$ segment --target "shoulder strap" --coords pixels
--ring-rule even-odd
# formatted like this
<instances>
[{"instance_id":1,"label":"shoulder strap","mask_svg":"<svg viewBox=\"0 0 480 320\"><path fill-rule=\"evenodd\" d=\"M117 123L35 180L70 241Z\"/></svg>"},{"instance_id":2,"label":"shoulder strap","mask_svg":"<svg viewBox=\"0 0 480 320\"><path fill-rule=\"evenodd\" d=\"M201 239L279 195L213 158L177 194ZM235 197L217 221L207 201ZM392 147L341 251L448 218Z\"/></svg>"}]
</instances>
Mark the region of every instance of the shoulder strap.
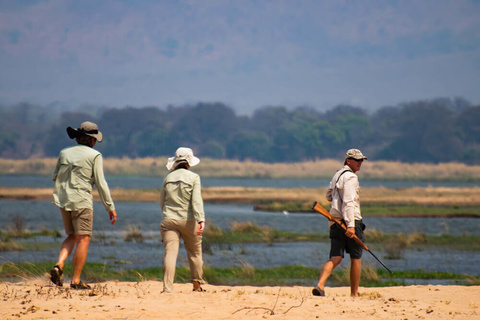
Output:
<instances>
[{"instance_id":1,"label":"shoulder strap","mask_svg":"<svg viewBox=\"0 0 480 320\"><path fill-rule=\"evenodd\" d=\"M339 180L342 175L347 172L353 172L351 170L347 169L348 170L344 170L338 177L335 184L336 186L336 182L337 184Z\"/></svg>"},{"instance_id":2,"label":"shoulder strap","mask_svg":"<svg viewBox=\"0 0 480 320\"><path fill-rule=\"evenodd\" d=\"M336 181L334 189L337 191L339 196L342 201L343 204L343 199L339 192L338 191L337 187L336 186L340 178L344 173L348 172L352 172L351 170L347 169L348 170L344 170L338 177Z\"/></svg>"}]
</instances>

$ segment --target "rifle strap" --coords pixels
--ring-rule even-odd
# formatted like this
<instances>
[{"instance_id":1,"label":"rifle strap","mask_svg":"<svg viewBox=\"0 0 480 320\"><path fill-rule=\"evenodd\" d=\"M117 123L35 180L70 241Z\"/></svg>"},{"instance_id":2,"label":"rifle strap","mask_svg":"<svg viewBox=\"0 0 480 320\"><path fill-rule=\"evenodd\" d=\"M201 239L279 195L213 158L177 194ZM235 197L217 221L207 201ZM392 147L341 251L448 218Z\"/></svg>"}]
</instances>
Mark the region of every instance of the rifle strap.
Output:
<instances>
[{"instance_id":1,"label":"rifle strap","mask_svg":"<svg viewBox=\"0 0 480 320\"><path fill-rule=\"evenodd\" d=\"M338 193L337 184L340 178L344 173L348 172L352 172L351 170L347 169L348 170L344 170L338 177L336 181L334 189L336 190L343 204L343 199L340 193L339 191Z\"/></svg>"}]
</instances>

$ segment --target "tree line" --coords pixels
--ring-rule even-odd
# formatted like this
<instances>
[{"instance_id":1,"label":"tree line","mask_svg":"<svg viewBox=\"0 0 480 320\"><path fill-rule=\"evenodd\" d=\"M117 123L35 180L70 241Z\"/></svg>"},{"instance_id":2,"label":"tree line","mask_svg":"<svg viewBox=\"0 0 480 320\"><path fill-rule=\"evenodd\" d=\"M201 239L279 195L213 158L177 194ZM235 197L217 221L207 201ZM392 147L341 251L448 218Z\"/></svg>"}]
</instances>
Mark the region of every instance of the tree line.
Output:
<instances>
[{"instance_id":1,"label":"tree line","mask_svg":"<svg viewBox=\"0 0 480 320\"><path fill-rule=\"evenodd\" d=\"M137 108L132 107L116 108L88 106L66 111L24 103L8 106L0 106L0 156L4 158L23 159L33 157L56 157L61 149L73 144L66 134L66 126L78 127L85 120L97 123L104 136L104 141L95 146L106 157L130 157L171 156L178 146L189 146L201 157L235 159L268 162L294 162L330 158L341 159L348 148L360 148L371 160L385 160L432 163L449 162L461 162L469 164L480 164L480 105L474 106L464 98L440 98L404 103L394 106L386 106L369 113L363 108L346 105L339 105L322 112L310 107L299 107L292 109L281 106L270 106L257 109L251 116L237 115L232 108L222 103L199 103L194 105L172 106L162 109L154 106Z\"/></svg>"}]
</instances>

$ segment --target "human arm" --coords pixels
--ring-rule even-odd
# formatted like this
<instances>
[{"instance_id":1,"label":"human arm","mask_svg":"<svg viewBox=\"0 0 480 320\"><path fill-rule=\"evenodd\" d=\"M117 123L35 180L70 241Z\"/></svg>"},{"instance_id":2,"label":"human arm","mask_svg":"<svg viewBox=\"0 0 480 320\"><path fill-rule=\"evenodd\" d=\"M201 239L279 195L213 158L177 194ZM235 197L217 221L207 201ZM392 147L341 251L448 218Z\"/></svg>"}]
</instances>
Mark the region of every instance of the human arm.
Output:
<instances>
[{"instance_id":1,"label":"human arm","mask_svg":"<svg viewBox=\"0 0 480 320\"><path fill-rule=\"evenodd\" d=\"M103 160L102 155L97 155L94 161L93 172L94 183L97 187L98 192L105 208L108 213L115 211L114 204L110 192L109 188L104 176L103 165Z\"/></svg>"},{"instance_id":2,"label":"human arm","mask_svg":"<svg viewBox=\"0 0 480 320\"><path fill-rule=\"evenodd\" d=\"M56 181L61 164L60 155L57 160L56 164L53 171L52 178L53 181Z\"/></svg>"},{"instance_id":3,"label":"human arm","mask_svg":"<svg viewBox=\"0 0 480 320\"><path fill-rule=\"evenodd\" d=\"M160 193L160 207L162 211L164 210L165 200L165 179L164 182L163 181Z\"/></svg>"},{"instance_id":4,"label":"human arm","mask_svg":"<svg viewBox=\"0 0 480 320\"><path fill-rule=\"evenodd\" d=\"M358 178L355 174L351 173L346 173L343 178L342 199L343 203L342 210L342 215L344 220L346 224L347 229L350 229L350 232L347 231L347 236L351 235L353 230L354 235L355 219L355 211L358 205L359 200L358 197L358 188L359 190Z\"/></svg>"},{"instance_id":5,"label":"human arm","mask_svg":"<svg viewBox=\"0 0 480 320\"><path fill-rule=\"evenodd\" d=\"M201 194L201 184L200 177L196 176L193 182L193 185L191 201L193 213L195 220L200 223L205 221L205 216L204 211L203 200Z\"/></svg>"}]
</instances>

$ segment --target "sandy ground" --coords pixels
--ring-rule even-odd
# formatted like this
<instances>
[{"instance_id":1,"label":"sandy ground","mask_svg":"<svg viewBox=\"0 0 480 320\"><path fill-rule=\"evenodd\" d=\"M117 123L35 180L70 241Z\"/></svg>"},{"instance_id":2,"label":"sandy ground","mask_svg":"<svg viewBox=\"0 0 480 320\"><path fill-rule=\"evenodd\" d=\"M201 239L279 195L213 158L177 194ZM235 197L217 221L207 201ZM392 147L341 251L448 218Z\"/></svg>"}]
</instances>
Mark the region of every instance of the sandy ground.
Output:
<instances>
[{"instance_id":1,"label":"sandy ground","mask_svg":"<svg viewBox=\"0 0 480 320\"><path fill-rule=\"evenodd\" d=\"M480 286L414 286L379 288L360 288L360 297L354 299L349 297L349 287L327 288L326 298L311 296L311 287L269 287L204 285L206 292L200 293L192 292L192 284L175 284L174 292L169 294L161 293L162 283L158 281L126 282L108 282L93 284L91 290L71 290L67 287L58 288L50 284L46 279L40 278L17 283L0 282L0 319L242 319L480 319Z\"/></svg>"}]
</instances>

